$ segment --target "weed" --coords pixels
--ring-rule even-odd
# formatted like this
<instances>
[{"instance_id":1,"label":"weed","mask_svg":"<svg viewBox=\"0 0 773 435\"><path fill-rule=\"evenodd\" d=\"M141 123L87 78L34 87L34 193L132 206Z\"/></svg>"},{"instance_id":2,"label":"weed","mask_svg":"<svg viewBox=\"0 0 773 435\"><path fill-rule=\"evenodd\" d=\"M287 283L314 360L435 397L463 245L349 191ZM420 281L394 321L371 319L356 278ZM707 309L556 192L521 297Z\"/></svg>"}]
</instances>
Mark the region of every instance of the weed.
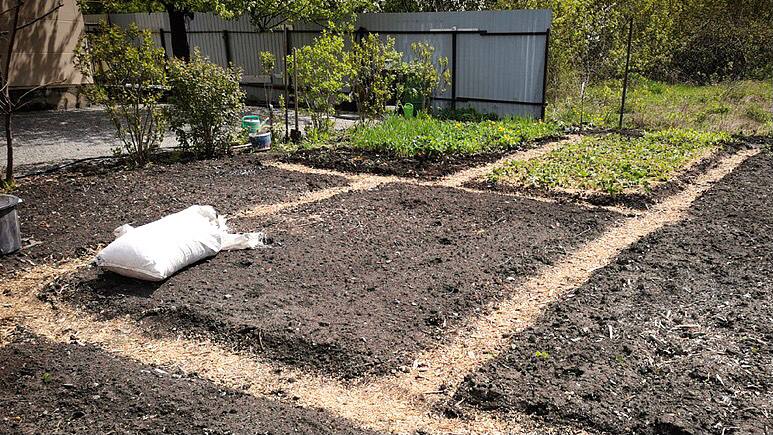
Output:
<instances>
[{"instance_id":1,"label":"weed","mask_svg":"<svg viewBox=\"0 0 773 435\"><path fill-rule=\"evenodd\" d=\"M468 122L440 120L421 113L417 118L407 118L393 115L388 117L380 124L360 126L352 132L348 142L351 147L391 153L401 156L418 156L427 157L440 155L457 154L467 155L498 150L521 149L525 144L541 138L559 135L560 131L556 124L539 122L520 118L509 118L499 121Z\"/></svg>"},{"instance_id":2,"label":"weed","mask_svg":"<svg viewBox=\"0 0 773 435\"><path fill-rule=\"evenodd\" d=\"M549 352L545 351L536 351L535 353L535 357L538 359L546 360L549 359L550 355Z\"/></svg>"},{"instance_id":3,"label":"weed","mask_svg":"<svg viewBox=\"0 0 773 435\"><path fill-rule=\"evenodd\" d=\"M707 86L696 86L680 84L666 84L635 76L629 88L625 113L625 126L654 130L674 128L686 128L746 134L765 134L773 131L766 122L772 114L764 108L769 106L773 88L769 82L757 81L739 81ZM579 98L568 98L548 106L548 118L565 124L578 125L582 114L583 123L601 127L617 127L621 92L619 81L604 81L588 88L581 111Z\"/></svg>"},{"instance_id":4,"label":"weed","mask_svg":"<svg viewBox=\"0 0 773 435\"><path fill-rule=\"evenodd\" d=\"M671 130L649 133L640 138L628 137L616 134L588 137L576 143L569 143L539 158L526 161L512 161L495 170L489 177L491 181L503 181L529 187L590 190L616 194L630 188L648 190L654 184L665 181L679 169L705 153L718 148L721 144L730 140L730 136L723 133L704 133L691 130Z\"/></svg>"},{"instance_id":5,"label":"weed","mask_svg":"<svg viewBox=\"0 0 773 435\"><path fill-rule=\"evenodd\" d=\"M47 384L51 382L52 382L53 378L52 374L48 372L44 372L41 376L41 379L43 383Z\"/></svg>"}]
</instances>

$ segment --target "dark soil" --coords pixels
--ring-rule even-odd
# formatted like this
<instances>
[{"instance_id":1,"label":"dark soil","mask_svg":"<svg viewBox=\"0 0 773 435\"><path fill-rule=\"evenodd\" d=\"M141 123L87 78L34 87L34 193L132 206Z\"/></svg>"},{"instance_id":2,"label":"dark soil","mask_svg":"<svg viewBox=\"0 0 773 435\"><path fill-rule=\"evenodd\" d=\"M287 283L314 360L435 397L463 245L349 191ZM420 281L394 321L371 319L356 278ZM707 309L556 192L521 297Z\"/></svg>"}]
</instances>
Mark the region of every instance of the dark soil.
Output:
<instances>
[{"instance_id":1,"label":"dark soil","mask_svg":"<svg viewBox=\"0 0 773 435\"><path fill-rule=\"evenodd\" d=\"M504 296L503 282L519 280L534 273L542 265L552 263L581 242L591 239L621 216L611 212L459 190L391 184L372 191L348 193L260 222L276 242L275 246L264 250L223 252L208 261L193 266L160 284L147 284L88 269L57 283L41 296L49 300L64 300L108 317L129 314L141 320L153 333L208 333L224 341L274 359L344 377L380 374L412 364L416 352L439 343L464 317L478 314L488 303ZM238 223L245 230L257 224L251 220Z\"/></svg>"},{"instance_id":2,"label":"dark soil","mask_svg":"<svg viewBox=\"0 0 773 435\"><path fill-rule=\"evenodd\" d=\"M549 420L574 423L582 427L618 433L664 434L773 434L773 377L771 373L773 326L773 205L771 200L773 157L761 154L743 165L700 198L690 210L689 218L646 237L619 256L616 262L597 272L590 281L549 307L535 326L512 337L509 350L489 365L467 377L454 398L483 409L505 412L516 410L540 415Z\"/></svg>"},{"instance_id":3,"label":"dark soil","mask_svg":"<svg viewBox=\"0 0 773 435\"><path fill-rule=\"evenodd\" d=\"M312 167L356 173L369 173L426 179L436 179L470 167L493 162L500 159L506 155L524 149L538 147L548 142L559 140L561 138L547 138L525 145L521 148L467 155L447 155L407 157L401 156L391 153L344 147L299 150L287 156L283 160L294 163L301 163Z\"/></svg>"},{"instance_id":4,"label":"dark soil","mask_svg":"<svg viewBox=\"0 0 773 435\"><path fill-rule=\"evenodd\" d=\"M37 177L23 180L15 194L25 201L18 208L22 237L27 248L14 255L0 259L0 270L13 269L28 260L36 263L83 255L87 249L113 241L113 229L125 223L141 225L196 204L213 205L220 213L229 214L242 208L283 201L305 192L335 186L345 185L347 181L343 177L311 175L281 170L262 165L258 156L242 155L231 158L152 166L141 170L127 170L117 166L110 172L85 175L80 172L68 172L56 175Z\"/></svg>"},{"instance_id":5,"label":"dark soil","mask_svg":"<svg viewBox=\"0 0 773 435\"><path fill-rule=\"evenodd\" d=\"M311 434L330 433L367 433L340 419L331 416L321 410L305 408L278 400L259 399L241 392L222 388L212 383L184 373L169 373L161 368L149 367L108 353L89 345L54 343L22 332L12 344L0 348L0 432L7 434L38 434L182 433L227 434L233 433L272 434L299 433Z\"/></svg>"},{"instance_id":6,"label":"dark soil","mask_svg":"<svg viewBox=\"0 0 773 435\"><path fill-rule=\"evenodd\" d=\"M589 191L576 193L541 188L517 186L511 184L491 182L484 180L474 180L465 184L466 187L512 193L523 193L536 196L572 201L580 201L599 206L622 206L642 210L649 208L660 200L681 190L700 175L716 165L720 160L746 146L746 142L737 142L726 146L726 148L703 160L688 170L682 172L671 179L650 189L639 192L631 192L611 194L604 192ZM633 134L631 131L623 134Z\"/></svg>"}]
</instances>

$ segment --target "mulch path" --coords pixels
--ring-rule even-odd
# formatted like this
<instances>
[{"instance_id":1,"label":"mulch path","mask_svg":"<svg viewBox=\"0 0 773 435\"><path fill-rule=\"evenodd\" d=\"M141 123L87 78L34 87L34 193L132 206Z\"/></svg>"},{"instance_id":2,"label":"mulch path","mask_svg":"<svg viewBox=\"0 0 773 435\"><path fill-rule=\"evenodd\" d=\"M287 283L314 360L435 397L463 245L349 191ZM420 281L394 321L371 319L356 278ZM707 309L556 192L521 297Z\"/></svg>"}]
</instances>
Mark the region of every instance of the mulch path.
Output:
<instances>
[{"instance_id":1,"label":"mulch path","mask_svg":"<svg viewBox=\"0 0 773 435\"><path fill-rule=\"evenodd\" d=\"M369 432L357 429L348 422L317 409L305 408L292 404L291 398L277 400L257 398L238 391L226 389L187 373L166 371L161 368L147 366L103 351L91 345L54 343L28 333L19 333L13 342L0 349L0 423L3 433L11 434L34 433L77 433L81 434L108 433L194 433L217 434L242 433L364 434ZM277 390L278 399L283 393Z\"/></svg>"},{"instance_id":2,"label":"mulch path","mask_svg":"<svg viewBox=\"0 0 773 435\"><path fill-rule=\"evenodd\" d=\"M773 156L763 154L751 159L715 186L694 204L686 221L669 226L645 238L620 255L616 262L597 272L590 281L550 306L534 326L513 336L508 350L493 362L468 376L453 399L485 410L529 412L551 421L574 423L580 427L618 433L663 434L697 434L770 433L773 428L773 378L771 374L773 331L773 204L770 199Z\"/></svg>"},{"instance_id":3,"label":"mulch path","mask_svg":"<svg viewBox=\"0 0 773 435\"><path fill-rule=\"evenodd\" d=\"M270 358L347 378L386 373L412 364L417 352L439 343L467 317L481 312L492 302L507 295L504 283L516 284L545 264L550 264L584 241L589 240L622 217L604 210L441 188L391 184L370 191L352 192L261 220L262 227L276 240L273 247L259 250L226 252L187 269L160 284L149 284L99 272L91 267L54 283L40 296L53 302L62 301L85 308L106 317L129 315L141 320L149 332L163 334L202 333ZM254 220L235 221L235 227L254 228Z\"/></svg>"}]
</instances>

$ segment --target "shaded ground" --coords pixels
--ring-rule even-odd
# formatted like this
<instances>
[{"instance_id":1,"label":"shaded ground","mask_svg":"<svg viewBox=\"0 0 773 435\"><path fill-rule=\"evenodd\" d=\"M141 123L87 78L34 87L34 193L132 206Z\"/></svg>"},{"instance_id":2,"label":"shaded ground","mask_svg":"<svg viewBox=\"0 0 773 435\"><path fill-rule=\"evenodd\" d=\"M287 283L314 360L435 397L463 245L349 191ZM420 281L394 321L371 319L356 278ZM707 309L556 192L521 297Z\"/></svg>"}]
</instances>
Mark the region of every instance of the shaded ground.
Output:
<instances>
[{"instance_id":1,"label":"shaded ground","mask_svg":"<svg viewBox=\"0 0 773 435\"><path fill-rule=\"evenodd\" d=\"M465 317L481 311L487 303L504 296L503 282L515 282L535 272L542 265L552 263L581 242L590 239L621 217L611 212L488 194L474 194L452 189L393 184L371 191L349 193L260 221L277 243L272 249L226 252L188 269L157 286L87 269L57 282L41 295L51 301L64 300L108 317L129 314L142 320L150 332L170 334L200 332L213 333L220 339L268 357L346 378L387 371L412 364L416 352L436 344ZM258 223L247 220L236 223L248 229Z\"/></svg>"},{"instance_id":2,"label":"shaded ground","mask_svg":"<svg viewBox=\"0 0 773 435\"><path fill-rule=\"evenodd\" d=\"M773 429L773 375L771 371L773 332L773 208L770 198L773 157L761 155L745 163L699 199L690 210L689 218L641 240L618 257L617 262L596 273L589 282L552 305L533 327L513 337L509 349L495 361L467 377L454 398L477 407L506 413L511 410L537 414L554 421L573 422L580 426L617 433L666 434L694 434L771 433Z\"/></svg>"},{"instance_id":3,"label":"shaded ground","mask_svg":"<svg viewBox=\"0 0 773 435\"><path fill-rule=\"evenodd\" d=\"M112 149L121 146L120 140L116 136L114 127L104 110L97 108L60 110L25 112L14 115L14 129L15 141L14 158L20 174L26 173L25 166L76 159L113 155ZM165 135L161 147L172 147L178 145L172 133ZM4 146L0 151L0 161L4 169L6 156ZM4 128L0 128L0 134L5 135Z\"/></svg>"},{"instance_id":4,"label":"shaded ground","mask_svg":"<svg viewBox=\"0 0 773 435\"><path fill-rule=\"evenodd\" d=\"M443 155L428 157L405 157L386 152L380 152L342 147L299 150L283 158L284 161L303 164L314 167L349 172L360 173L364 172L385 175L391 175L429 179L435 179L470 167L493 162L517 151L538 147L548 142L560 140L556 138L547 138L527 144L522 144L522 148L515 148L507 150L469 155Z\"/></svg>"},{"instance_id":5,"label":"shaded ground","mask_svg":"<svg viewBox=\"0 0 773 435\"><path fill-rule=\"evenodd\" d=\"M236 157L174 164L160 164L141 170L124 170L119 167L85 176L78 173L65 173L26 179L14 193L25 201L18 208L22 237L27 248L14 255L0 259L0 270L13 268L26 259L35 262L84 255L85 249L113 241L112 230L125 223L144 224L195 204L210 204L223 214L233 213L242 208L283 201L309 191L347 184L343 177L302 174L264 166L256 155L241 155Z\"/></svg>"},{"instance_id":6,"label":"shaded ground","mask_svg":"<svg viewBox=\"0 0 773 435\"><path fill-rule=\"evenodd\" d=\"M22 112L13 115L15 142L14 156L17 175L27 174L48 166L79 159L107 156L113 156L113 148L120 148L122 144L115 134L115 128L104 110L100 106L83 109L57 110ZM177 140L172 132L167 132L160 146L167 149L178 146ZM341 117L333 118L336 130L352 126L354 121ZM245 112L251 114L267 114L267 109L258 107L248 106ZM6 158L6 147L0 147L0 168L4 173ZM310 122L307 114L301 113L300 120L300 127L303 131ZM275 114L278 123L284 124L284 112ZM290 127L294 125L294 112L290 110ZM5 137L4 127L0 124L0 137Z\"/></svg>"},{"instance_id":7,"label":"shaded ground","mask_svg":"<svg viewBox=\"0 0 773 435\"><path fill-rule=\"evenodd\" d=\"M225 389L186 373L168 373L159 368L149 367L102 351L90 345L53 343L23 332L12 343L0 348L0 423L5 434L38 433L195 433L217 434L236 433L300 433L309 434L332 433L367 433L320 410L306 408L268 399L259 399L237 391Z\"/></svg>"}]
</instances>

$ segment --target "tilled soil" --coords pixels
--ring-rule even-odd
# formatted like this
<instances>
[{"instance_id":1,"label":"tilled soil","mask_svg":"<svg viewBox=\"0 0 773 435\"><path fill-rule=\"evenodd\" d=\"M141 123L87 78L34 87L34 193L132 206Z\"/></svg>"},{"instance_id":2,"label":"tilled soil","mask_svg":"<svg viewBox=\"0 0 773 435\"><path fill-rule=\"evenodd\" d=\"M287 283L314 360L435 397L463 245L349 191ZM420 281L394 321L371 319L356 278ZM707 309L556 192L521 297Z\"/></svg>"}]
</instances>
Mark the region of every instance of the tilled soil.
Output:
<instances>
[{"instance_id":1,"label":"tilled soil","mask_svg":"<svg viewBox=\"0 0 773 435\"><path fill-rule=\"evenodd\" d=\"M343 147L300 150L283 158L286 162L299 163L318 168L357 173L368 173L425 179L436 179L475 166L496 161L508 154L521 150L538 147L549 142L560 140L560 138L546 138L533 143L525 144L520 148L468 155L444 155L421 157L406 157L397 155L393 153Z\"/></svg>"},{"instance_id":2,"label":"tilled soil","mask_svg":"<svg viewBox=\"0 0 773 435\"><path fill-rule=\"evenodd\" d=\"M490 364L465 378L454 399L479 408L507 413L512 410L533 413L553 421L572 422L582 427L618 433L665 434L768 434L773 432L773 375L771 371L773 332L773 206L770 200L773 157L763 154L746 162L697 201L690 210L689 218L646 237L619 256L615 263L597 272L590 281L551 306L533 327L513 336L509 349Z\"/></svg>"},{"instance_id":3,"label":"tilled soil","mask_svg":"<svg viewBox=\"0 0 773 435\"><path fill-rule=\"evenodd\" d=\"M236 157L183 163L155 165L143 170L127 170L116 167L110 171L88 175L72 172L23 180L15 194L24 201L18 208L22 236L26 247L16 255L0 258L0 270L13 270L29 260L35 263L83 255L87 249L113 241L113 229L125 223L141 225L196 204L212 205L220 212L226 214L235 212L241 208L283 201L305 192L346 184L347 180L343 177L315 175L286 171L262 165L258 157L253 155L242 155Z\"/></svg>"},{"instance_id":4,"label":"tilled soil","mask_svg":"<svg viewBox=\"0 0 773 435\"><path fill-rule=\"evenodd\" d=\"M7 434L39 433L44 434L148 433L263 434L292 433L316 434L325 433L370 433L353 427L348 421L333 417L321 410L305 408L291 404L291 397L280 400L260 399L238 391L226 389L187 373L169 373L161 368L150 367L110 354L90 345L54 343L27 333L20 333L14 341L0 349L0 431ZM278 399L283 392L277 391Z\"/></svg>"},{"instance_id":5,"label":"tilled soil","mask_svg":"<svg viewBox=\"0 0 773 435\"><path fill-rule=\"evenodd\" d=\"M412 364L417 351L436 345L465 318L481 312L489 303L506 295L505 283L515 284L545 264L551 264L582 242L594 237L622 217L609 211L441 188L391 184L371 191L351 192L262 221L275 242L274 247L260 250L223 252L216 257L186 269L161 284L140 283L88 268L57 282L40 296L51 301L63 300L109 317L128 314L141 320L152 333L209 333L224 341L274 359L342 377L382 374ZM252 220L242 220L237 226L252 227Z\"/></svg>"}]
</instances>

